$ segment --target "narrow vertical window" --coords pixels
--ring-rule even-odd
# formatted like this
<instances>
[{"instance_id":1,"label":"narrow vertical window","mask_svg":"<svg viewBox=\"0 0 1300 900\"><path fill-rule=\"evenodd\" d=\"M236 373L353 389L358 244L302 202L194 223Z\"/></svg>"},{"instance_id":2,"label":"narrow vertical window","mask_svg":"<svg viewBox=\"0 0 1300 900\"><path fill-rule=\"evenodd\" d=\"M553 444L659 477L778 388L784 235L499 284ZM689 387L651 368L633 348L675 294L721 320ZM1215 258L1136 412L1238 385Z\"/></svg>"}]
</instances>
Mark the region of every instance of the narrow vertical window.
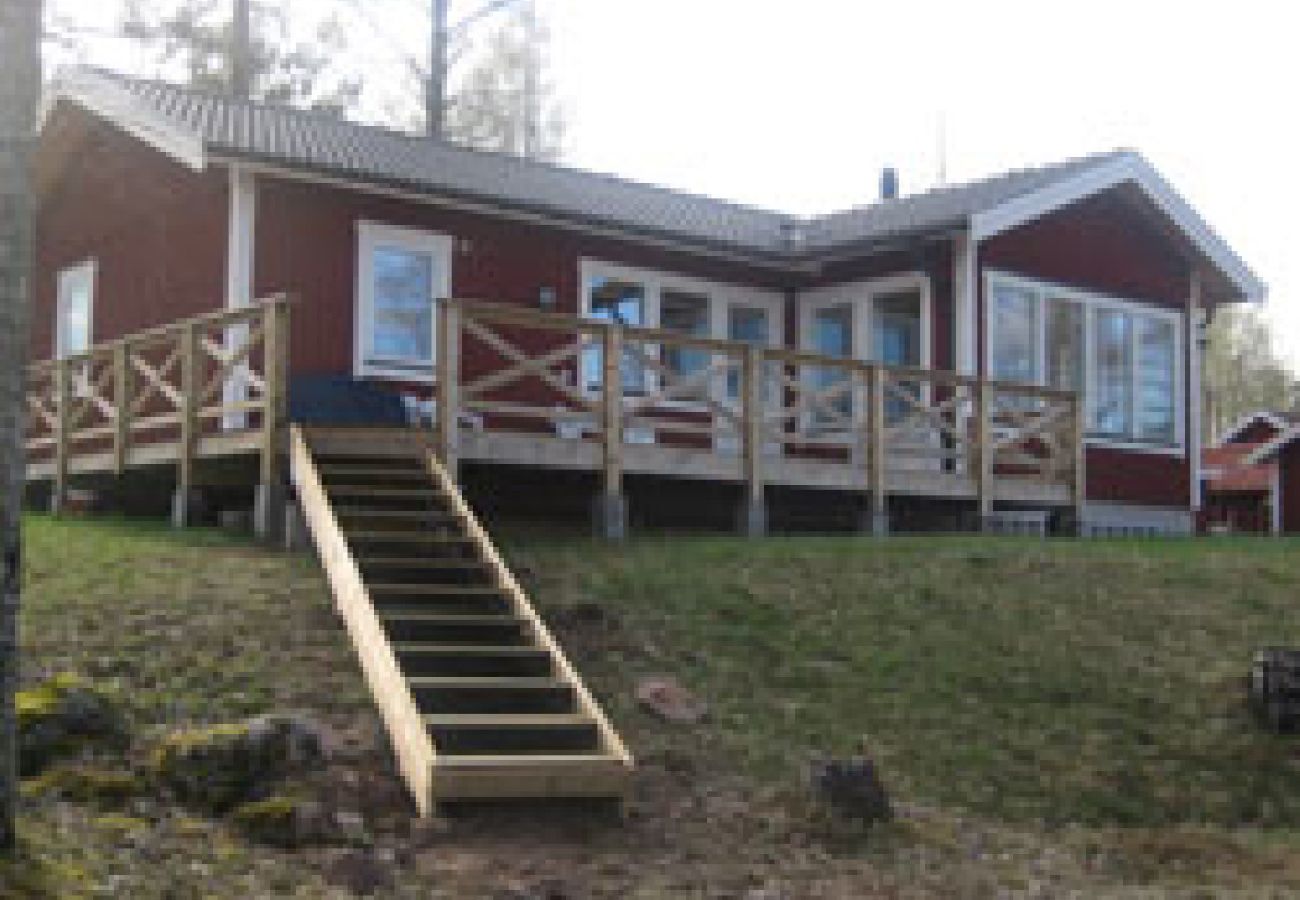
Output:
<instances>
[{"instance_id":1,"label":"narrow vertical window","mask_svg":"<svg viewBox=\"0 0 1300 900\"><path fill-rule=\"evenodd\" d=\"M1120 437L1128 436L1131 432L1133 400L1132 318L1128 313L1100 308L1095 315L1095 361L1096 373L1094 426L1097 433L1107 436Z\"/></svg>"},{"instance_id":2,"label":"narrow vertical window","mask_svg":"<svg viewBox=\"0 0 1300 900\"><path fill-rule=\"evenodd\" d=\"M594 279L590 286L588 314L593 319L622 325L639 326L645 325L647 289L642 283L625 280L601 277ZM624 392L631 394L644 394L646 387L646 372L644 364L629 352L625 352L620 368ZM583 355L584 384L590 391L599 391L603 383L603 348L597 344L591 344Z\"/></svg>"},{"instance_id":3,"label":"narrow vertical window","mask_svg":"<svg viewBox=\"0 0 1300 900\"><path fill-rule=\"evenodd\" d=\"M852 397L850 392L836 389L848 383L849 375L843 368L811 367L809 373L816 396L811 399L813 407L811 419L814 426L841 428L847 423L836 420L847 419L852 415ZM815 352L828 356L850 358L853 354L853 304L839 303L816 309L813 320L813 339Z\"/></svg>"},{"instance_id":4,"label":"narrow vertical window","mask_svg":"<svg viewBox=\"0 0 1300 900\"><path fill-rule=\"evenodd\" d=\"M994 283L990 299L990 372L993 379L1013 382L1034 383L1038 381L1038 299L1033 292L1010 285Z\"/></svg>"},{"instance_id":5,"label":"narrow vertical window","mask_svg":"<svg viewBox=\"0 0 1300 900\"><path fill-rule=\"evenodd\" d=\"M742 304L732 304L728 307L727 330L727 339L760 346L767 346L771 340L771 331L768 311L763 308ZM740 397L742 377L738 367L734 365L727 370L727 396L734 401ZM766 400L772 390L768 379L764 377L763 394Z\"/></svg>"},{"instance_id":6,"label":"narrow vertical window","mask_svg":"<svg viewBox=\"0 0 1300 900\"><path fill-rule=\"evenodd\" d=\"M1060 390L1083 391L1085 380L1084 350L1085 346L1085 322L1084 309L1079 303L1062 299L1053 299L1046 305L1046 381L1048 386Z\"/></svg>"},{"instance_id":7,"label":"narrow vertical window","mask_svg":"<svg viewBox=\"0 0 1300 900\"><path fill-rule=\"evenodd\" d=\"M710 327L709 299L707 295L664 288L660 297L660 328L690 336L704 337L709 335ZM663 361L666 368L678 381L689 379L704 370L710 364L710 353L705 349L666 344L663 348ZM693 384L688 390L672 392L673 399L699 399L707 395L707 384Z\"/></svg>"},{"instance_id":8,"label":"narrow vertical window","mask_svg":"<svg viewBox=\"0 0 1300 900\"><path fill-rule=\"evenodd\" d=\"M95 261L88 261L63 270L58 274L56 308L56 356L63 358L84 353L90 349L92 337L93 300L96 270Z\"/></svg>"},{"instance_id":9,"label":"narrow vertical window","mask_svg":"<svg viewBox=\"0 0 1300 900\"><path fill-rule=\"evenodd\" d=\"M1137 344L1137 393L1136 437L1141 441L1172 445L1176 439L1176 383L1177 373L1176 350L1176 327L1172 322L1155 319L1142 319L1138 321Z\"/></svg>"}]
</instances>

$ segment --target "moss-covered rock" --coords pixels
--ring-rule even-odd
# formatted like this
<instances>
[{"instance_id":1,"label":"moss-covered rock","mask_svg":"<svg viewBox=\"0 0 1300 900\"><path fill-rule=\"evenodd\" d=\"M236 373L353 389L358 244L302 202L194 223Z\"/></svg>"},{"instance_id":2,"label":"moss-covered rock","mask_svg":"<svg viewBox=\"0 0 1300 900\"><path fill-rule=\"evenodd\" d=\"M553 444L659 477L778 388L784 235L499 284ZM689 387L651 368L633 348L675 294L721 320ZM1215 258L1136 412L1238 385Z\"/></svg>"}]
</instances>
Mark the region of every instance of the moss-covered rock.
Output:
<instances>
[{"instance_id":1,"label":"moss-covered rock","mask_svg":"<svg viewBox=\"0 0 1300 900\"><path fill-rule=\"evenodd\" d=\"M291 795L277 794L262 800L254 801L240 805L231 813L230 822L251 841L286 849L293 849L323 841L329 836L318 805Z\"/></svg>"},{"instance_id":2,"label":"moss-covered rock","mask_svg":"<svg viewBox=\"0 0 1300 900\"><path fill-rule=\"evenodd\" d=\"M324 741L318 728L305 720L286 716L268 716L246 722L174 731L164 738L151 754L150 765L153 775L182 802L210 812L223 813L242 803L269 798L279 780L289 775L314 769L322 765L325 759Z\"/></svg>"},{"instance_id":3,"label":"moss-covered rock","mask_svg":"<svg viewBox=\"0 0 1300 900\"><path fill-rule=\"evenodd\" d=\"M142 778L129 771L107 769L83 765L61 765L53 768L36 777L24 781L22 786L23 794L28 797L56 797L78 803L95 804L106 806L118 805L147 792L147 785Z\"/></svg>"},{"instance_id":4,"label":"moss-covered rock","mask_svg":"<svg viewBox=\"0 0 1300 900\"><path fill-rule=\"evenodd\" d=\"M31 688L19 691L16 702L19 734L19 771L25 777L38 774L56 760L79 754L90 745L122 745L127 741L128 731L125 719L114 700L105 690L74 674L61 674Z\"/></svg>"}]
</instances>

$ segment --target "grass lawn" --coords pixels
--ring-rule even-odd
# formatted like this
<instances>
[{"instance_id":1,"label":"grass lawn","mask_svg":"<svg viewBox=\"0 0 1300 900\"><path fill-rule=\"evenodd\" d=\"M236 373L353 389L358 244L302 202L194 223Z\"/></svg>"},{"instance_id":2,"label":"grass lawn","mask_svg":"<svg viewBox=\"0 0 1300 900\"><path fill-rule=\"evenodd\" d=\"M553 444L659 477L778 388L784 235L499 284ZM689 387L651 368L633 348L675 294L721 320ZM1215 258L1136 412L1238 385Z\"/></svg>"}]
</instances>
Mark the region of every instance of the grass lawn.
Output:
<instances>
[{"instance_id":1,"label":"grass lawn","mask_svg":"<svg viewBox=\"0 0 1300 900\"><path fill-rule=\"evenodd\" d=\"M1300 641L1300 542L1055 542L970 538L795 538L754 541L707 537L639 538L623 546L512 531L502 544L642 764L625 824L455 823L439 844L402 864L397 896L487 897L554 875L572 884L574 897L744 896L748 889L776 884L793 897L856 897L878 892L989 896L1006 889L1116 893L1135 884L1153 893L1205 885L1249 891L1300 890L1300 739L1264 736L1244 714L1242 679L1254 647ZM287 709L310 711L362 745L351 776L385 768L372 707L315 565L211 532L172 533L158 526L37 518L29 521L23 644L27 677L72 670L115 685L139 731ZM57 891L106 884L134 896L164 875L175 896L327 895L322 853L283 853L247 845L218 824L148 807L110 814L71 805L36 803L25 811L30 845ZM828 825L804 798L806 764L819 754L848 755L862 745L876 759L902 813L898 823L863 838ZM670 673L707 700L713 714L703 726L666 726L636 709L632 694L639 676Z\"/></svg>"}]
</instances>

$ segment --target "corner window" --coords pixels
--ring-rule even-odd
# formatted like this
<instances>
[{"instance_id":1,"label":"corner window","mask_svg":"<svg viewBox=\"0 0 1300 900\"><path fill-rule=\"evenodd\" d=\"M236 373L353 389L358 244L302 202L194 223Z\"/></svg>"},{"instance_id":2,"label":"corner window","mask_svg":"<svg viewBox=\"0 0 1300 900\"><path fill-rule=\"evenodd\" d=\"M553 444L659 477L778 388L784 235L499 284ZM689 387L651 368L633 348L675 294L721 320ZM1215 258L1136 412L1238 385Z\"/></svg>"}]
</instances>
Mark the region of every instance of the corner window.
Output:
<instances>
[{"instance_id":1,"label":"corner window","mask_svg":"<svg viewBox=\"0 0 1300 900\"><path fill-rule=\"evenodd\" d=\"M409 230L372 222L359 223L358 294L358 371L359 375L432 380L435 355L436 300L450 294L451 239L443 235Z\"/></svg>"},{"instance_id":2,"label":"corner window","mask_svg":"<svg viewBox=\"0 0 1300 900\"><path fill-rule=\"evenodd\" d=\"M1181 373L1181 313L1148 304L1111 298L1040 283L1030 279L995 273L988 278L988 365L993 378L1083 392L1087 404L1090 435L1110 442L1160 448L1177 448L1183 445L1182 412L1186 405Z\"/></svg>"},{"instance_id":3,"label":"corner window","mask_svg":"<svg viewBox=\"0 0 1300 900\"><path fill-rule=\"evenodd\" d=\"M80 355L90 349L92 342L93 303L96 273L96 262L90 260L62 270L57 276L55 351L58 358Z\"/></svg>"}]
</instances>

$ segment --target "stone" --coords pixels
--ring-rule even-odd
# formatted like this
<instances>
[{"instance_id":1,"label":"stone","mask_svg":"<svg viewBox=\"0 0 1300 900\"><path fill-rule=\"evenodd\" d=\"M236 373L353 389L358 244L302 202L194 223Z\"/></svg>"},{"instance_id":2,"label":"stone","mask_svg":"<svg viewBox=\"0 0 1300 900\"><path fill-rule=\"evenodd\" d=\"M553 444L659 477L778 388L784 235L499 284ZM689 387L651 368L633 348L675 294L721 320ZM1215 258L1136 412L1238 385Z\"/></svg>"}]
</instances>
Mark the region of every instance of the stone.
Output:
<instances>
[{"instance_id":1,"label":"stone","mask_svg":"<svg viewBox=\"0 0 1300 900\"><path fill-rule=\"evenodd\" d=\"M113 699L102 689L75 674L61 674L33 687L17 692L16 705L19 739L18 759L20 775L25 777L38 774L56 760L75 755L92 745L123 745L128 741L129 733L125 718Z\"/></svg>"},{"instance_id":2,"label":"stone","mask_svg":"<svg viewBox=\"0 0 1300 900\"><path fill-rule=\"evenodd\" d=\"M637 685L635 697L642 708L662 719L677 724L695 724L704 720L708 714L707 705L688 691L677 681L670 677L659 676L642 679Z\"/></svg>"},{"instance_id":3,"label":"stone","mask_svg":"<svg viewBox=\"0 0 1300 900\"><path fill-rule=\"evenodd\" d=\"M242 722L175 731L164 738L153 751L150 763L154 777L182 802L215 813L224 813L241 803L269 798L277 783L288 776L320 769L327 762L326 739L322 728L309 720L293 716L273 715Z\"/></svg>"},{"instance_id":4,"label":"stone","mask_svg":"<svg viewBox=\"0 0 1300 900\"><path fill-rule=\"evenodd\" d=\"M812 765L810 777L813 792L817 798L845 817L868 823L890 821L893 817L892 805L873 762L864 756L858 756L845 760L825 760L816 762Z\"/></svg>"}]
</instances>

